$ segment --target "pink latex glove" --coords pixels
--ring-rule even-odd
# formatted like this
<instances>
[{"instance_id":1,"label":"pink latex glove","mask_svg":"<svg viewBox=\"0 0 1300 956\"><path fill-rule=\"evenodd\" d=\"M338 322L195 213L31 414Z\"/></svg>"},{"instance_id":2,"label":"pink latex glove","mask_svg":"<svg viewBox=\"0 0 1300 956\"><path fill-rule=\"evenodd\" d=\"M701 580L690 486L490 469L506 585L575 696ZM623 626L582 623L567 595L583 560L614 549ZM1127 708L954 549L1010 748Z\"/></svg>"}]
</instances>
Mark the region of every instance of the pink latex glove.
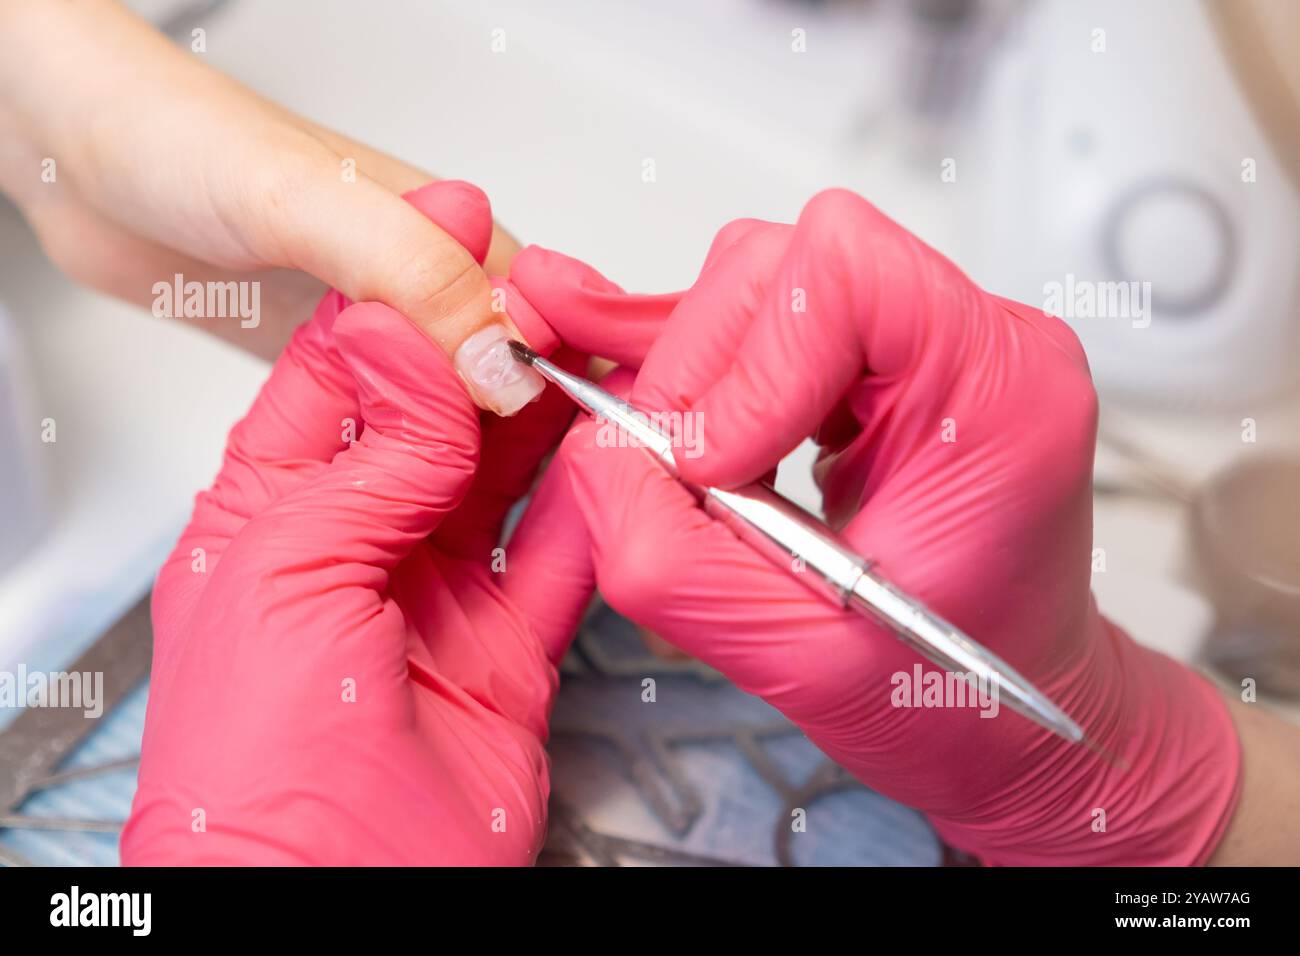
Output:
<instances>
[{"instance_id":1,"label":"pink latex glove","mask_svg":"<svg viewBox=\"0 0 1300 956\"><path fill-rule=\"evenodd\" d=\"M1181 665L1134 642L1098 612L1090 592L1092 511L1091 480L1097 409L1085 355L1067 325L1036 310L977 289L957 268L854 194L829 190L808 203L796 227L741 220L719 232L698 282L682 296L629 296L580 263L543 250L525 250L511 270L512 285L569 344L640 366L629 399L645 411L684 410L700 416L703 455L676 454L683 476L702 484L733 486L762 477L804 438L815 433L823 450L816 470L830 521L891 580L995 651L1063 706L1112 759L1062 741L1006 708L989 720L975 708L899 708L892 704L893 674L910 674L922 658L878 626L825 604L702 512L691 496L634 448L603 447L594 423L574 427L538 496L550 514L579 511L589 530L588 554L600 590L612 606L777 707L867 786L925 812L946 842L1000 864L1187 864L1204 862L1225 830L1236 800L1240 757L1234 729L1222 700L1208 682ZM569 561L576 594L593 572ZM610 387L629 389L631 376L615 372Z\"/></svg>"},{"instance_id":2,"label":"pink latex glove","mask_svg":"<svg viewBox=\"0 0 1300 956\"><path fill-rule=\"evenodd\" d=\"M558 441L573 414L564 398L550 393L512 419L481 418L441 350L399 314L378 303L355 304L331 292L292 340L248 414L232 431L222 468L212 488L198 496L191 521L157 579L153 604L155 650L138 790L120 846L126 864L506 864L531 862L544 836L548 773L543 745L556 678L546 641L564 641L569 633L547 634L530 622L546 619L550 595L531 586L530 565L551 560L547 550L512 548L504 573L493 573L493 552L507 507L528 488L541 455ZM415 192L408 199L482 261L492 229L486 196L467 184L444 181Z\"/></svg>"}]
</instances>

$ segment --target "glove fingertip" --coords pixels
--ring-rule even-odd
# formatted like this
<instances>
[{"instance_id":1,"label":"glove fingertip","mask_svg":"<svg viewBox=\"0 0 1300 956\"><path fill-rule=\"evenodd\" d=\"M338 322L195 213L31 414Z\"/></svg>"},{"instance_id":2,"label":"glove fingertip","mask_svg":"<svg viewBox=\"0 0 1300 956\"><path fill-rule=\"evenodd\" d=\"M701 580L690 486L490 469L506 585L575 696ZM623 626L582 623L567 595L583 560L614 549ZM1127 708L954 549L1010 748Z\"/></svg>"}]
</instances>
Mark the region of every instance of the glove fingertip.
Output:
<instances>
[{"instance_id":1,"label":"glove fingertip","mask_svg":"<svg viewBox=\"0 0 1300 956\"><path fill-rule=\"evenodd\" d=\"M527 345L542 356L550 356L561 345L559 336L517 287L508 279L493 275L490 279L493 292L493 309L502 308L519 331Z\"/></svg>"},{"instance_id":2,"label":"glove fingertip","mask_svg":"<svg viewBox=\"0 0 1300 956\"><path fill-rule=\"evenodd\" d=\"M512 260L509 278L537 302L550 290L579 290L620 295L625 291L593 267L578 259L537 245L528 245Z\"/></svg>"},{"instance_id":3,"label":"glove fingertip","mask_svg":"<svg viewBox=\"0 0 1300 956\"><path fill-rule=\"evenodd\" d=\"M493 226L490 200L480 188L464 180L439 180L403 194L404 199L466 249L481 266L491 245Z\"/></svg>"}]
</instances>

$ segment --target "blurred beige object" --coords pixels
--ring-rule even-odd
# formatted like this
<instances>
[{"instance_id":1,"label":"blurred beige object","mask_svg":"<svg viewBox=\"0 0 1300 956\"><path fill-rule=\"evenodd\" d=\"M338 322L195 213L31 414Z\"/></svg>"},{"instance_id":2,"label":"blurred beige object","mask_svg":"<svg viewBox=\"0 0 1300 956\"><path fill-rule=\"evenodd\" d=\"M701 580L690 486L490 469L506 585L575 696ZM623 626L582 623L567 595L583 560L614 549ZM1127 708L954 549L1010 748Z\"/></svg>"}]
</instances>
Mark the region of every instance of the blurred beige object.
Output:
<instances>
[{"instance_id":1,"label":"blurred beige object","mask_svg":"<svg viewBox=\"0 0 1300 956\"><path fill-rule=\"evenodd\" d=\"M1213 23L1229 63L1236 75L1252 111L1296 188L1300 190L1300 4L1292 0L1206 0Z\"/></svg>"},{"instance_id":2,"label":"blurred beige object","mask_svg":"<svg viewBox=\"0 0 1300 956\"><path fill-rule=\"evenodd\" d=\"M1300 532L1300 502L1295 493L1300 484L1300 459L1277 457L1242 462L1220 474L1195 497L1191 513L1193 554L1198 582L1215 607L1217 621L1206 656L1234 684L1251 677L1264 690L1300 699Z\"/></svg>"}]
</instances>

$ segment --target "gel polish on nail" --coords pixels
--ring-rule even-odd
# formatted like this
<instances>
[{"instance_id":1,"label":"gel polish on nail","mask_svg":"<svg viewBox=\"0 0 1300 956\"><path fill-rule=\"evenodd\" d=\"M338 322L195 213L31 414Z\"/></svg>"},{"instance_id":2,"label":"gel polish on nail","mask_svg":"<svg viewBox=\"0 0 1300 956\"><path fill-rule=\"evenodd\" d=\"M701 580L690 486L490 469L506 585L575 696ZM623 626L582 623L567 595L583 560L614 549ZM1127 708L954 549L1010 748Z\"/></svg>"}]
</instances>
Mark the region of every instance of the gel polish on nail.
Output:
<instances>
[{"instance_id":1,"label":"gel polish on nail","mask_svg":"<svg viewBox=\"0 0 1300 956\"><path fill-rule=\"evenodd\" d=\"M513 415L540 395L546 383L536 371L516 361L512 356L508 346L509 336L505 328L496 323L476 332L463 342L456 352L454 362L456 370L466 381L480 399L499 415Z\"/></svg>"}]
</instances>

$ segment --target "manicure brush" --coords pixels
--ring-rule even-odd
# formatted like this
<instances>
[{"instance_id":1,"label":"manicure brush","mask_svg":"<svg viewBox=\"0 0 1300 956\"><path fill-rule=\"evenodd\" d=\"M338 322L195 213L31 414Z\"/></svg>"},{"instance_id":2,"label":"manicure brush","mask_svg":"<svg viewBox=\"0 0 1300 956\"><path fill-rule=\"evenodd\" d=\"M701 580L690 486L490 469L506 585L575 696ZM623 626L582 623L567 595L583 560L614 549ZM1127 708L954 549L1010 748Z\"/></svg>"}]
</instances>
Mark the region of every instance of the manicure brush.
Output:
<instances>
[{"instance_id":1,"label":"manicure brush","mask_svg":"<svg viewBox=\"0 0 1300 956\"><path fill-rule=\"evenodd\" d=\"M514 358L533 367L592 417L621 429L696 497L707 514L724 523L739 538L836 606L849 608L881 624L930 661L945 670L962 675L975 687L984 687L1017 712L1072 743L1082 742L1085 733L1064 711L1002 659L874 572L871 562L844 544L831 528L765 484L755 483L733 490L698 486L680 479L672 452L672 438L653 426L646 415L587 379L566 372L517 341L509 342Z\"/></svg>"}]
</instances>

